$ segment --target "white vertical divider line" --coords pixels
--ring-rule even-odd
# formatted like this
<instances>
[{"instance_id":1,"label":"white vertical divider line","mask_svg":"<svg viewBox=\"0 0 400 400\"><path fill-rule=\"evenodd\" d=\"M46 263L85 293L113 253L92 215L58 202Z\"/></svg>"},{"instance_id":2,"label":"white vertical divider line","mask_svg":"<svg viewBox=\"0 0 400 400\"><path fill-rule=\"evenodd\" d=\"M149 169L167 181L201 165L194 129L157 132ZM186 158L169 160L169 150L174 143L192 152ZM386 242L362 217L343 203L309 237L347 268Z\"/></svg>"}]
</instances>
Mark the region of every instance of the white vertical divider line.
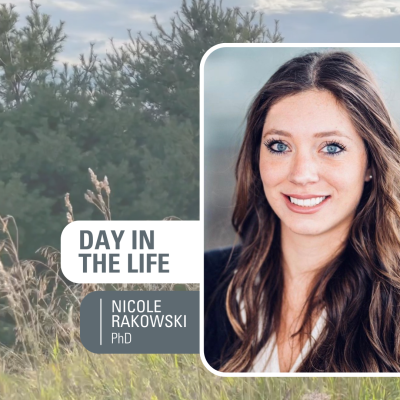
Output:
<instances>
[{"instance_id":1,"label":"white vertical divider line","mask_svg":"<svg viewBox=\"0 0 400 400\"><path fill-rule=\"evenodd\" d=\"M102 345L102 300L100 297L100 345Z\"/></svg>"}]
</instances>

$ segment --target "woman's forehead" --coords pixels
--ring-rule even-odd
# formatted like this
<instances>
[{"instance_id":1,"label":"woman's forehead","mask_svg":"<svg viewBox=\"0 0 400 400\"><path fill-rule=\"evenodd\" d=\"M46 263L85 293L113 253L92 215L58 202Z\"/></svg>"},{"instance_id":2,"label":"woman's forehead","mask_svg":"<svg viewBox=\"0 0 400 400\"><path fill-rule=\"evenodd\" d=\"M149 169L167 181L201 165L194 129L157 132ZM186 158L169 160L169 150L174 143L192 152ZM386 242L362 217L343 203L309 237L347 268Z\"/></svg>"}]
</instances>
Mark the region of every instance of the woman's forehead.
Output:
<instances>
[{"instance_id":1,"label":"woman's forehead","mask_svg":"<svg viewBox=\"0 0 400 400\"><path fill-rule=\"evenodd\" d=\"M288 137L310 137L339 136L345 136L351 139L359 136L348 113L344 108L330 92L324 91L311 90L286 97L280 100L273 105L268 112L265 121L263 129L263 137L273 134Z\"/></svg>"}]
</instances>

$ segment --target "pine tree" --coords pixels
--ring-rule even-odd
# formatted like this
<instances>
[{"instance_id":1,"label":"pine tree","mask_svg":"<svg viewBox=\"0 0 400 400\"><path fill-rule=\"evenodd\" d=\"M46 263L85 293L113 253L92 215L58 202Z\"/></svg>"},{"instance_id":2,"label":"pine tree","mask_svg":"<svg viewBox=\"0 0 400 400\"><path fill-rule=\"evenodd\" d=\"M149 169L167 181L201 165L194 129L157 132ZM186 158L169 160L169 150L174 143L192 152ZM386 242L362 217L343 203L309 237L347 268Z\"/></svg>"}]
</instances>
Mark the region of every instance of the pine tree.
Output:
<instances>
[{"instance_id":1,"label":"pine tree","mask_svg":"<svg viewBox=\"0 0 400 400\"><path fill-rule=\"evenodd\" d=\"M44 245L59 247L60 234L66 222L63 197L66 192L70 193L76 219L94 219L102 217L84 201L83 194L89 186L87 168L92 168L99 176L108 175L112 190L112 219L161 219L172 214L182 219L197 219L199 214L199 66L202 56L213 45L224 42L276 42L282 40L277 28L272 33L263 25L261 13L241 13L239 9L224 9L220 3L202 0L195 0L189 5L185 1L167 29L154 17L154 32L148 38L141 34L135 37L128 31L130 42L121 48L114 47L105 60L98 60L92 44L88 56L81 54L78 65L60 68L55 62L66 40L63 21L54 27L50 17L40 11L39 7L31 2L31 12L22 28L17 27L18 16L12 5L0 7L0 137L2 146L0 152L0 215L11 214L16 218L20 232L21 257L32 257L35 250Z\"/></svg>"},{"instance_id":2,"label":"pine tree","mask_svg":"<svg viewBox=\"0 0 400 400\"><path fill-rule=\"evenodd\" d=\"M9 107L20 103L29 93L28 87L31 82L45 77L47 73L51 71L57 54L62 50L62 45L66 38L63 29L64 22L60 22L58 26L54 27L50 25L50 16L39 12L39 6L30 0L31 14L26 17L27 25L21 28L16 27L19 16L14 10L15 6L2 4L0 8L0 98L4 106Z\"/></svg>"},{"instance_id":3,"label":"pine tree","mask_svg":"<svg viewBox=\"0 0 400 400\"><path fill-rule=\"evenodd\" d=\"M208 0L192 0L190 5L184 0L180 9L172 19L169 28L163 27L154 15L155 32L148 37L140 34L135 38L129 29L130 42L118 49L113 45L113 50L105 62L100 63L98 82L103 82L98 89L102 90L109 76L118 77L117 91L119 103L123 106L141 107L143 113L148 119L150 125L157 127L154 139L151 135L142 145L147 160L144 174L146 178L146 186L142 188L143 206L147 208L146 218L159 208L159 198L165 207L164 215L172 213L183 218L198 218L199 200L198 182L199 176L199 68L202 57L212 46L221 43L235 43L280 42L284 39L279 32L277 20L273 32L263 24L263 14L255 11L242 13L239 8L223 8L222 4Z\"/></svg>"}]
</instances>

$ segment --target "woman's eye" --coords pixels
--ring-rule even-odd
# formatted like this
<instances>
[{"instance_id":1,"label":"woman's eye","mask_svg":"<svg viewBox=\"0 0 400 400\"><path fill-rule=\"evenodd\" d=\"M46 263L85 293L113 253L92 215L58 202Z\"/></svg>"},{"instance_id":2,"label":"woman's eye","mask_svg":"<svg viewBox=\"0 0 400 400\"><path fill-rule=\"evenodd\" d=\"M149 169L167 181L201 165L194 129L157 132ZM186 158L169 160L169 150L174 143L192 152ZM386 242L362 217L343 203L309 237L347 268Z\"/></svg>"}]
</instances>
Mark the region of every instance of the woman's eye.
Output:
<instances>
[{"instance_id":1,"label":"woman's eye","mask_svg":"<svg viewBox=\"0 0 400 400\"><path fill-rule=\"evenodd\" d=\"M269 143L264 143L269 151L273 152L274 153L282 153L286 152L289 148L287 145L282 142L277 141L273 141Z\"/></svg>"},{"instance_id":2,"label":"woman's eye","mask_svg":"<svg viewBox=\"0 0 400 400\"><path fill-rule=\"evenodd\" d=\"M332 144L328 144L321 150L325 153L332 155L340 153L344 150L344 147L336 143L330 143Z\"/></svg>"}]
</instances>

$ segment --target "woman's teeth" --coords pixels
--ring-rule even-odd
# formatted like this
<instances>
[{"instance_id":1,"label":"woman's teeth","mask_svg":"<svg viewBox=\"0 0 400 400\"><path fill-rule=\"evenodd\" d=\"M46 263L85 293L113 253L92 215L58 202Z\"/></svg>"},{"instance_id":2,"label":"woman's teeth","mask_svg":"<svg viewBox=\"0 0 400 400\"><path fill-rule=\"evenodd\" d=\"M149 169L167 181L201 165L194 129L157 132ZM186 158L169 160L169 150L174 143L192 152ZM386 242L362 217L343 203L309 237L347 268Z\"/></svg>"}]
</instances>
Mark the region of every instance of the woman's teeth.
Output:
<instances>
[{"instance_id":1,"label":"woman's teeth","mask_svg":"<svg viewBox=\"0 0 400 400\"><path fill-rule=\"evenodd\" d=\"M320 204L326 197L327 196L323 197L319 197L307 199L298 199L293 197L289 197L291 202L291 203L295 204L299 206L306 207L311 207Z\"/></svg>"}]
</instances>

